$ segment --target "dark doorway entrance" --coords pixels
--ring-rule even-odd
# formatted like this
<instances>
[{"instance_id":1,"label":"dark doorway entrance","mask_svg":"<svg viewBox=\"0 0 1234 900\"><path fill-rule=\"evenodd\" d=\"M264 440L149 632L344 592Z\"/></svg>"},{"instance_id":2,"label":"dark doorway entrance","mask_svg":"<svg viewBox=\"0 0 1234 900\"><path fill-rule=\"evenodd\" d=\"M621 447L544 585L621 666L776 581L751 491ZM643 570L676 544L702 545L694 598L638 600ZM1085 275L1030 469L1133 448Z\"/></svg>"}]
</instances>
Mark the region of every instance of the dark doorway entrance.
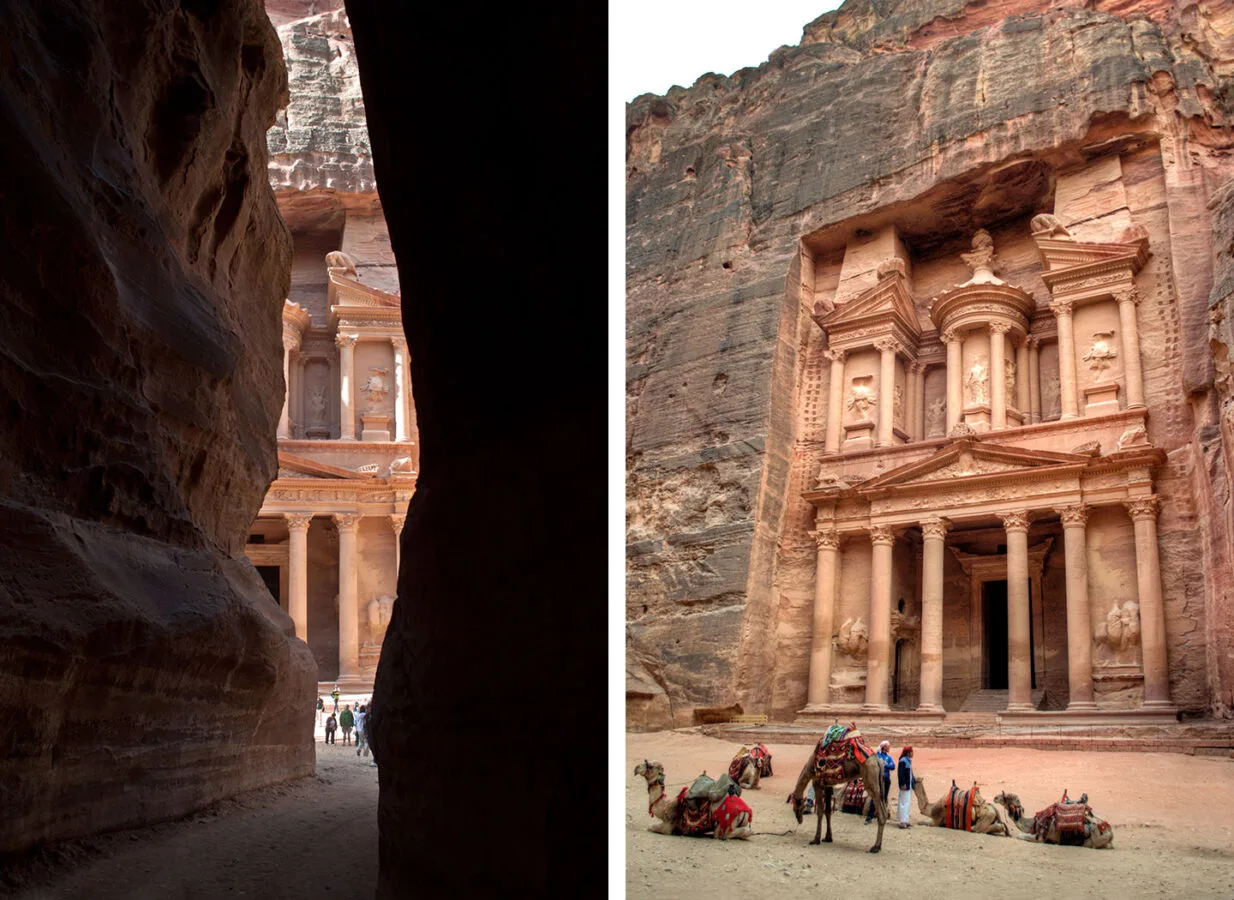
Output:
<instances>
[{"instance_id":1,"label":"dark doorway entrance","mask_svg":"<svg viewBox=\"0 0 1234 900\"><path fill-rule=\"evenodd\" d=\"M982 584L982 619L983 623L984 689L1008 690L1008 626L1007 581L987 581Z\"/></svg>"},{"instance_id":2,"label":"dark doorway entrance","mask_svg":"<svg viewBox=\"0 0 1234 900\"><path fill-rule=\"evenodd\" d=\"M903 674L903 653L905 640L898 640L895 645L892 687L892 703L898 703L901 698L901 689Z\"/></svg>"},{"instance_id":3,"label":"dark doorway entrance","mask_svg":"<svg viewBox=\"0 0 1234 900\"><path fill-rule=\"evenodd\" d=\"M280 566L256 566L258 572L261 576L267 587L276 605L280 605Z\"/></svg>"}]
</instances>

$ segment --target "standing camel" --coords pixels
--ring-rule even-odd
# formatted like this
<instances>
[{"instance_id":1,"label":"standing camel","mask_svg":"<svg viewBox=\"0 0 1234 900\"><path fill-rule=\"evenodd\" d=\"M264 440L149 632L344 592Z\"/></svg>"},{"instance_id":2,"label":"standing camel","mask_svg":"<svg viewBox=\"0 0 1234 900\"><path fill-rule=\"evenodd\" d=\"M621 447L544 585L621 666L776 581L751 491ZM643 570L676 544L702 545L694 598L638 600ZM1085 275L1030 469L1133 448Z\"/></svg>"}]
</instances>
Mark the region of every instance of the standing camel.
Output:
<instances>
[{"instance_id":1,"label":"standing camel","mask_svg":"<svg viewBox=\"0 0 1234 900\"><path fill-rule=\"evenodd\" d=\"M970 832L978 834L990 834L1000 836L1013 836L1015 832L1005 811L994 803L984 800L978 792L973 799ZM924 787L924 777L918 775L913 789L921 813L929 818L933 826L952 827L945 824L948 812L948 798L951 792L946 792L944 796L932 803L928 802ZM973 791L978 791L974 784Z\"/></svg>"},{"instance_id":2,"label":"standing camel","mask_svg":"<svg viewBox=\"0 0 1234 900\"><path fill-rule=\"evenodd\" d=\"M859 778L863 781L867 796L874 800L878 821L878 831L875 843L868 851L872 853L880 852L884 828L888 817L887 806L882 794L882 762L870 751L864 762L859 763L852 744L855 738L842 740L847 750L839 772L825 768L820 761L825 746L821 740L801 771L793 793L789 798L798 824L803 822L803 799L807 784L813 783L817 821L816 834L810 845L833 842L831 822L833 790ZM822 824L825 815L827 825L826 836L822 837Z\"/></svg>"}]
</instances>

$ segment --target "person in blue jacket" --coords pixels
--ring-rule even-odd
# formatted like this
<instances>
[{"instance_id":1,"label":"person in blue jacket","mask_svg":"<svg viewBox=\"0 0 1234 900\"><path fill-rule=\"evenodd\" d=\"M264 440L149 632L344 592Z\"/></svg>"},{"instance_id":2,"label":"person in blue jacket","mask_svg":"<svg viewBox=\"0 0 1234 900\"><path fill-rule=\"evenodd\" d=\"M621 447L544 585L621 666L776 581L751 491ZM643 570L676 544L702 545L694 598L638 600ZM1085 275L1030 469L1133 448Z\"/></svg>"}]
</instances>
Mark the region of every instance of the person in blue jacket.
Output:
<instances>
[{"instance_id":1,"label":"person in blue jacket","mask_svg":"<svg viewBox=\"0 0 1234 900\"><path fill-rule=\"evenodd\" d=\"M880 744L876 755L882 764L882 798L885 804L889 802L889 790L891 774L896 768L896 764L890 753L891 748L890 741L884 740ZM870 824L876 813L876 805L871 801L864 824Z\"/></svg>"}]
</instances>

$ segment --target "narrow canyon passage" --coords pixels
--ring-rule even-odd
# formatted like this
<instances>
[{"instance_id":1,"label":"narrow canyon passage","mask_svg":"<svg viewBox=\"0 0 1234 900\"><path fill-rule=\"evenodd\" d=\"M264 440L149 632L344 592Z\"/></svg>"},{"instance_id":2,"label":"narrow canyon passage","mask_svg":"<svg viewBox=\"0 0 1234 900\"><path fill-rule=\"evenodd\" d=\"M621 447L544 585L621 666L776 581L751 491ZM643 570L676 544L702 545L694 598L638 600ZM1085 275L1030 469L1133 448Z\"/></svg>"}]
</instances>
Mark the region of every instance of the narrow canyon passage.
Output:
<instances>
[{"instance_id":1,"label":"narrow canyon passage","mask_svg":"<svg viewBox=\"0 0 1234 900\"><path fill-rule=\"evenodd\" d=\"M377 769L369 765L370 757L356 758L354 747L318 744L316 776L242 794L179 821L72 842L34 859L0 878L0 895L13 891L23 900L75 900L192 900L221 897L301 898L305 897L372 898L377 886Z\"/></svg>"}]
</instances>

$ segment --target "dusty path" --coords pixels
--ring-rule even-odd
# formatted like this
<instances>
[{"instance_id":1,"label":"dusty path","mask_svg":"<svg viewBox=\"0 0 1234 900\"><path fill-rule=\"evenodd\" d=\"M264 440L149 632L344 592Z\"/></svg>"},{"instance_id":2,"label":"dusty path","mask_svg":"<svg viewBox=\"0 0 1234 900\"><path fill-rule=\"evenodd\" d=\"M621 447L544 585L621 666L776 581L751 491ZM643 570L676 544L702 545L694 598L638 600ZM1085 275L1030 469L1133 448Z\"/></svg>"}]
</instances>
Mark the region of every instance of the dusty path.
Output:
<instances>
[{"instance_id":1,"label":"dusty path","mask_svg":"<svg viewBox=\"0 0 1234 900\"><path fill-rule=\"evenodd\" d=\"M317 776L245 794L178 822L124 832L65 845L26 868L17 897L27 900L202 900L243 896L268 900L317 897L371 900L375 893L377 876L377 769L369 766L370 758L357 759L354 748L317 743ZM6 891L0 879L0 896Z\"/></svg>"},{"instance_id":2,"label":"dusty path","mask_svg":"<svg viewBox=\"0 0 1234 900\"><path fill-rule=\"evenodd\" d=\"M1039 845L1000 837L978 836L923 826L886 829L882 854L868 855L877 828L852 815L833 815L834 844L813 846L814 819L797 826L786 800L811 748L804 745L771 745L775 775L762 781L761 789L742 793L755 813L755 832L791 832L783 836L759 835L745 843L649 834L646 782L630 772L645 757L663 762L671 792L705 771L714 777L725 771L737 745L690 733L627 734L626 801L627 891L628 898L838 896L853 892L883 900L902 897L931 900L979 893L1003 898L1144 897L1234 898L1234 760L1191 757L1179 754L1089 753L1009 749L983 751L918 748L913 755L931 800L953 778L962 786L977 780L989 798L1005 788L1019 794L1031 813L1056 799L1066 787L1074 798L1086 791L1096 812L1116 828L1113 851Z\"/></svg>"}]
</instances>

